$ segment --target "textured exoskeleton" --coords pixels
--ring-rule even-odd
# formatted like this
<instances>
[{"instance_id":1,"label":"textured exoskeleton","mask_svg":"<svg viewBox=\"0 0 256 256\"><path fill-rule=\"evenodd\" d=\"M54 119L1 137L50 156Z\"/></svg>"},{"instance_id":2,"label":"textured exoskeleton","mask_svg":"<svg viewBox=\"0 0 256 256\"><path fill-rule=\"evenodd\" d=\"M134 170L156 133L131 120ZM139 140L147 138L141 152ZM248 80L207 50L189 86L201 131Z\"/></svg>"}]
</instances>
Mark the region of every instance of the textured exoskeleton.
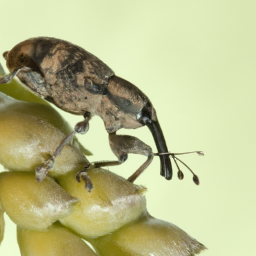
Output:
<instances>
[{"instance_id":1,"label":"textured exoskeleton","mask_svg":"<svg viewBox=\"0 0 256 256\"><path fill-rule=\"evenodd\" d=\"M118 161L99 162L95 163L95 167L114 165L123 163L127 158L129 153L140 154L148 157L147 161L128 179L133 182L140 174L152 161L154 154L150 147L135 137L129 136L116 135L116 131L122 128L133 129L146 125L150 130L154 138L159 154L161 162L161 175L168 180L172 178L172 168L170 159L168 154L164 154L168 151L162 131L157 118L156 112L151 102L145 94L133 84L115 75L113 71L104 63L99 59L90 53L80 47L68 42L59 39L44 37L39 37L26 40L18 44L10 51L3 54L7 62L7 66L11 74L0 79L0 83L6 83L12 79L15 75L28 87L39 96L51 102L63 110L78 115L84 115L85 120L77 124L74 131L60 146L59 151L63 146L76 132L81 133L86 133L89 127L88 122L93 115L98 115L103 119L106 129L109 134L109 138L111 149L118 158ZM54 159L50 159L45 165L37 167L43 171L51 168ZM83 176L85 168L78 177Z\"/></svg>"}]
</instances>

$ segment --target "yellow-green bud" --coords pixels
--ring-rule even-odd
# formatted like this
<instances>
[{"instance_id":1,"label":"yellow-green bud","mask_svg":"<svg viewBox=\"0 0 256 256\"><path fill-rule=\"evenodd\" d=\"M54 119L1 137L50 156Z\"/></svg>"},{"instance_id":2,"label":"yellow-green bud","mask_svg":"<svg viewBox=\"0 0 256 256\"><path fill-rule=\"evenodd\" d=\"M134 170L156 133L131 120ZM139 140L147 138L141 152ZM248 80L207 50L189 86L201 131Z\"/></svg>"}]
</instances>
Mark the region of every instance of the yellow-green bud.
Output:
<instances>
[{"instance_id":1,"label":"yellow-green bud","mask_svg":"<svg viewBox=\"0 0 256 256\"><path fill-rule=\"evenodd\" d=\"M0 92L0 132L1 136L0 145L0 162L6 169L17 171L35 171L35 167L46 161L63 140L72 130L68 124L51 106L35 103L30 103L16 100ZM76 139L75 139L72 146L71 144L66 145L60 155L56 157L54 167L48 172L53 176L62 174L76 168L79 170L83 168L88 162L80 150L81 148Z\"/></svg>"},{"instance_id":2,"label":"yellow-green bud","mask_svg":"<svg viewBox=\"0 0 256 256\"><path fill-rule=\"evenodd\" d=\"M135 185L129 182L125 179L115 174L103 169L93 169L88 172L94 187L89 194L84 187L84 182L78 183L75 178L77 172L76 171L59 178L59 184L71 195L79 199L79 202L75 205L74 210L70 215L60 219L61 223L70 228L82 237L95 237L104 235L114 231L146 214L146 200L144 196L145 187Z\"/></svg>"},{"instance_id":3,"label":"yellow-green bud","mask_svg":"<svg viewBox=\"0 0 256 256\"><path fill-rule=\"evenodd\" d=\"M67 229L57 224L53 224L48 230L43 232L39 231L28 230L28 229L17 228L17 238L21 253L21 256L83 256L97 256L89 246L80 238Z\"/></svg>"},{"instance_id":4,"label":"yellow-green bud","mask_svg":"<svg viewBox=\"0 0 256 256\"><path fill-rule=\"evenodd\" d=\"M68 215L73 210L73 204L77 202L77 199L71 196L61 187L55 182L51 178L47 177L40 183L37 182L33 173L25 172L2 172L0 175L0 208L7 213L7 214L13 222L22 227L30 229L45 230L50 225L61 217Z\"/></svg>"},{"instance_id":5,"label":"yellow-green bud","mask_svg":"<svg viewBox=\"0 0 256 256\"><path fill-rule=\"evenodd\" d=\"M165 256L169 255L174 256L190 256L198 253L205 249L205 246L200 243L176 226L170 223L148 216L147 216L134 223L129 224L110 234L96 239L89 239L89 240L95 249L98 255L103 256L145 256L154 255L161 256Z\"/></svg>"}]
</instances>

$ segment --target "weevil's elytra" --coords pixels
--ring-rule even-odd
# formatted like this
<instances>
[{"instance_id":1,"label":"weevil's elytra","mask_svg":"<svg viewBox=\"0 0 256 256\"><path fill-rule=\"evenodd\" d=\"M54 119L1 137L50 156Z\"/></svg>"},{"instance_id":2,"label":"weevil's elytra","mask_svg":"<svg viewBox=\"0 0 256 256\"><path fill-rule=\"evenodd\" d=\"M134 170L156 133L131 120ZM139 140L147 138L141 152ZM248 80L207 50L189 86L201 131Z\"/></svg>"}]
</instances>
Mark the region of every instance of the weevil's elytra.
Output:
<instances>
[{"instance_id":1,"label":"weevil's elytra","mask_svg":"<svg viewBox=\"0 0 256 256\"><path fill-rule=\"evenodd\" d=\"M43 97L65 111L79 115L89 114L84 121L79 123L76 127L72 137L77 132L86 132L88 129L88 122L93 115L98 115L103 119L106 129L109 134L109 138L112 150L118 158L118 161L99 162L95 165L99 166L116 165L120 164L126 160L129 153L140 154L144 155L148 157L147 161L128 179L133 182L152 161L154 155L159 155L161 162L161 175L168 179L172 179L172 167L169 155L175 159L174 154L169 153L166 144L163 133L157 118L156 112L151 102L145 94L133 84L115 75L113 71L103 62L95 56L80 47L66 41L58 39L46 37L39 37L26 40L18 44L10 51L4 53L8 68L13 74L0 79L0 83L7 83L15 74L26 85L37 94ZM133 129L138 128L145 125L148 127L154 138L158 150L158 154L154 154L149 146L135 137L116 135L116 131L122 128ZM81 177L85 176L80 171ZM63 147L64 141L59 147Z\"/></svg>"}]
</instances>

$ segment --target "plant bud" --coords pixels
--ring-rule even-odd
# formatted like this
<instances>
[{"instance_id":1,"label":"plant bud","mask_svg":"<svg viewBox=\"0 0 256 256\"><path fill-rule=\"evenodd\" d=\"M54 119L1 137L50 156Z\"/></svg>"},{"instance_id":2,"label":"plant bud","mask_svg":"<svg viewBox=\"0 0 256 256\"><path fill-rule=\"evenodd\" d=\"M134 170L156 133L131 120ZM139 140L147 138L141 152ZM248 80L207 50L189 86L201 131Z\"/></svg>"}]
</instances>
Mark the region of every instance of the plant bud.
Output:
<instances>
[{"instance_id":1,"label":"plant bud","mask_svg":"<svg viewBox=\"0 0 256 256\"><path fill-rule=\"evenodd\" d=\"M63 227L59 224L53 224L48 230L43 232L19 228L18 226L17 231L17 235L18 243L20 248L21 256L68 256L74 255L75 256L97 256L95 252L80 238L67 229Z\"/></svg>"},{"instance_id":2,"label":"plant bud","mask_svg":"<svg viewBox=\"0 0 256 256\"><path fill-rule=\"evenodd\" d=\"M78 200L71 196L55 182L47 176L41 184L37 182L33 173L21 172L2 172L0 175L0 200L1 204L0 206L7 214L13 222L22 227L30 229L45 230L50 225L61 217L67 215L72 211L74 203Z\"/></svg>"},{"instance_id":3,"label":"plant bud","mask_svg":"<svg viewBox=\"0 0 256 256\"><path fill-rule=\"evenodd\" d=\"M84 188L84 182L78 183L75 178L77 171L58 178L59 184L69 193L80 200L74 207L74 211L69 215L60 219L60 222L74 231L82 237L95 237L104 235L114 231L123 226L137 219L146 213L146 200L143 194L146 189L144 187L135 185L129 182L125 179L115 174L103 169L93 169L88 171L88 175L90 176L93 186L93 188L90 193Z\"/></svg>"},{"instance_id":4,"label":"plant bud","mask_svg":"<svg viewBox=\"0 0 256 256\"><path fill-rule=\"evenodd\" d=\"M0 92L0 131L1 135L0 146L0 162L6 169L17 171L35 171L35 167L46 161L63 140L72 130L65 120L51 106L35 103L30 103L13 99ZM80 149L85 152L75 139L72 146L71 144L66 145L61 153L55 160L54 167L49 172L52 176L65 173L75 168L80 169L89 162L85 158Z\"/></svg>"},{"instance_id":5,"label":"plant bud","mask_svg":"<svg viewBox=\"0 0 256 256\"><path fill-rule=\"evenodd\" d=\"M164 256L168 255L175 256L188 256L200 253L202 250L206 249L205 246L200 243L176 226L170 223L147 216L135 222L125 226L111 234L106 235L95 239L87 239L93 246L99 256L109 256L107 255L116 256L146 256L151 255Z\"/></svg>"}]
</instances>

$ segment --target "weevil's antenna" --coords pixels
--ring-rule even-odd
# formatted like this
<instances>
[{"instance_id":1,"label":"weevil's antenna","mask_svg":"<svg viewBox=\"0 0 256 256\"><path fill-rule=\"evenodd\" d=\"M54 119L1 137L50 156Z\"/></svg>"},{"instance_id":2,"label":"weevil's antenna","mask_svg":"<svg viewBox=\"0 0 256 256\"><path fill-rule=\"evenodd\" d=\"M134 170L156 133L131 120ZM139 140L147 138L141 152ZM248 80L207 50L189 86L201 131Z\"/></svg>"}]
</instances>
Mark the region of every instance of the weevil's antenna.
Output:
<instances>
[{"instance_id":1,"label":"weevil's antenna","mask_svg":"<svg viewBox=\"0 0 256 256\"><path fill-rule=\"evenodd\" d=\"M180 169L176 160L174 156L173 159L175 163L178 170L178 177L181 181L184 177L184 174L183 173Z\"/></svg>"},{"instance_id":2,"label":"weevil's antenna","mask_svg":"<svg viewBox=\"0 0 256 256\"><path fill-rule=\"evenodd\" d=\"M193 180L196 185L199 185L199 179L197 175L191 170L192 169L188 167L185 163L175 156L173 156L173 159L176 159L180 162L186 167L190 170L193 175Z\"/></svg>"},{"instance_id":3,"label":"weevil's antenna","mask_svg":"<svg viewBox=\"0 0 256 256\"><path fill-rule=\"evenodd\" d=\"M187 154L196 153L200 156L204 156L204 152L202 151L192 151L190 152L176 153L167 152L163 153L154 153L155 156L164 155L182 155Z\"/></svg>"},{"instance_id":4,"label":"weevil's antenna","mask_svg":"<svg viewBox=\"0 0 256 256\"><path fill-rule=\"evenodd\" d=\"M203 151L191 151L193 152L176 153L167 152L163 153L154 153L155 156L164 155L170 155L173 159L178 170L178 177L181 181L184 177L184 176L183 172L180 169L179 164L178 166L177 160L181 163L188 169L190 170L190 171L193 175L193 180L196 185L199 185L199 179L197 175L192 171L190 167L183 162L183 161L176 157L178 156L175 155L180 155L187 154L196 153L200 156L204 156L204 155Z\"/></svg>"}]
</instances>

